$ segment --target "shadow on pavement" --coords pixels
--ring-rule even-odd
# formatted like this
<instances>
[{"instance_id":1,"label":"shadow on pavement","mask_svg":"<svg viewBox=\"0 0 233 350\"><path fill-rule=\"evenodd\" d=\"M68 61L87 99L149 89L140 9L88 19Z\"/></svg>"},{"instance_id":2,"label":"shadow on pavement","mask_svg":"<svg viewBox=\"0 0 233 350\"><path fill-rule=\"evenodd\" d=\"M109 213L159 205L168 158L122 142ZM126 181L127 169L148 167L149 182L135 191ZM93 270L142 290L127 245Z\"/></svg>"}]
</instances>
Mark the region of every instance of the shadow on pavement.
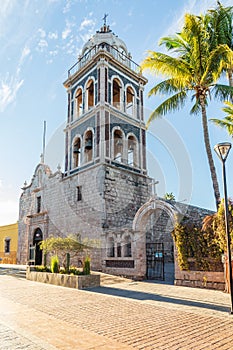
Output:
<instances>
[{"instance_id":1,"label":"shadow on pavement","mask_svg":"<svg viewBox=\"0 0 233 350\"><path fill-rule=\"evenodd\" d=\"M120 297L144 301L148 300L149 301L156 301L164 303L169 303L188 306L201 308L218 311L225 312L229 312L229 308L224 305L216 303L216 304L209 303L201 301L194 300L182 298L176 298L168 296L157 294L148 293L139 291L135 291L129 290L110 287L105 286L97 287L90 289L91 293L92 292Z\"/></svg>"}]
</instances>

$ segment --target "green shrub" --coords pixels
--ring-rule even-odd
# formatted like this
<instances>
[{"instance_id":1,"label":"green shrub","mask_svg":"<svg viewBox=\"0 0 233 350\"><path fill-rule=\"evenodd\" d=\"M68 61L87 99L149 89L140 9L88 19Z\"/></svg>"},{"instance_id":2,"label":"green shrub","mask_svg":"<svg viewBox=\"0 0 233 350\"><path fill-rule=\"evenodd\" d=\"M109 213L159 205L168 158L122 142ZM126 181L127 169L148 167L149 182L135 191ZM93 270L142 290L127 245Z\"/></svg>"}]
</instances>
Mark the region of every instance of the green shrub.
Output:
<instances>
[{"instance_id":1,"label":"green shrub","mask_svg":"<svg viewBox=\"0 0 233 350\"><path fill-rule=\"evenodd\" d=\"M51 272L54 273L59 273L59 260L57 254L56 256L52 256L51 259Z\"/></svg>"},{"instance_id":2,"label":"green shrub","mask_svg":"<svg viewBox=\"0 0 233 350\"><path fill-rule=\"evenodd\" d=\"M40 272L51 272L50 268L49 268L46 266L40 265L42 266L35 266L35 271Z\"/></svg>"},{"instance_id":3,"label":"green shrub","mask_svg":"<svg viewBox=\"0 0 233 350\"><path fill-rule=\"evenodd\" d=\"M88 257L86 257L84 261L83 270L83 274L85 275L89 275L90 273L90 258Z\"/></svg>"}]
</instances>

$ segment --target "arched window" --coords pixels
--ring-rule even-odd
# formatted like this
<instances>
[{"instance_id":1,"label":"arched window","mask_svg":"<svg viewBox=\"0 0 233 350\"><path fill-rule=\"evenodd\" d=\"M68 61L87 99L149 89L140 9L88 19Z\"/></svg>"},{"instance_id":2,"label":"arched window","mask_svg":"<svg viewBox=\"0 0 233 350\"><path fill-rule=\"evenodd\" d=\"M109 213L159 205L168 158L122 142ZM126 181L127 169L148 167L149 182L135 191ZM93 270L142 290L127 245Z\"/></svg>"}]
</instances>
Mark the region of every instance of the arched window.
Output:
<instances>
[{"instance_id":1,"label":"arched window","mask_svg":"<svg viewBox=\"0 0 233 350\"><path fill-rule=\"evenodd\" d=\"M115 130L114 132L113 139L114 137L113 143L114 141L114 160L119 161L117 162L122 162L123 160L123 135L121 131L122 130Z\"/></svg>"},{"instance_id":2,"label":"arched window","mask_svg":"<svg viewBox=\"0 0 233 350\"><path fill-rule=\"evenodd\" d=\"M121 105L121 85L118 79L114 79L112 85L112 102L114 107L120 109Z\"/></svg>"},{"instance_id":3,"label":"arched window","mask_svg":"<svg viewBox=\"0 0 233 350\"><path fill-rule=\"evenodd\" d=\"M10 243L11 239L8 237L6 237L5 240L4 252L6 253L10 253Z\"/></svg>"},{"instance_id":4,"label":"arched window","mask_svg":"<svg viewBox=\"0 0 233 350\"><path fill-rule=\"evenodd\" d=\"M76 116L79 117L82 115L83 111L83 95L82 90L80 87L77 91L75 96L76 100Z\"/></svg>"},{"instance_id":5,"label":"arched window","mask_svg":"<svg viewBox=\"0 0 233 350\"><path fill-rule=\"evenodd\" d=\"M124 242L124 257L132 257L132 251L131 242L131 238L130 236L126 236Z\"/></svg>"},{"instance_id":6,"label":"arched window","mask_svg":"<svg viewBox=\"0 0 233 350\"><path fill-rule=\"evenodd\" d=\"M134 104L135 96L134 91L131 87L127 87L126 92L126 113L131 115L132 117L134 114Z\"/></svg>"},{"instance_id":7,"label":"arched window","mask_svg":"<svg viewBox=\"0 0 233 350\"><path fill-rule=\"evenodd\" d=\"M85 162L89 162L92 161L93 157L93 134L91 130L88 130L85 135L84 140L84 146Z\"/></svg>"},{"instance_id":8,"label":"arched window","mask_svg":"<svg viewBox=\"0 0 233 350\"><path fill-rule=\"evenodd\" d=\"M40 243L43 239L43 235L41 229L39 228L37 228L34 233L33 239L33 243L35 251L35 257L34 255L35 261L35 265L41 265L42 263L42 250L40 248Z\"/></svg>"},{"instance_id":9,"label":"arched window","mask_svg":"<svg viewBox=\"0 0 233 350\"><path fill-rule=\"evenodd\" d=\"M80 138L77 138L74 143L73 146L73 168L79 167L81 164L81 142Z\"/></svg>"},{"instance_id":10,"label":"arched window","mask_svg":"<svg viewBox=\"0 0 233 350\"><path fill-rule=\"evenodd\" d=\"M86 102L87 110L91 109L92 107L93 109L94 103L94 84L93 80L90 80L87 85L86 90Z\"/></svg>"},{"instance_id":11,"label":"arched window","mask_svg":"<svg viewBox=\"0 0 233 350\"><path fill-rule=\"evenodd\" d=\"M130 135L127 140L127 159L128 165L137 167L138 165L138 144L135 136Z\"/></svg>"},{"instance_id":12,"label":"arched window","mask_svg":"<svg viewBox=\"0 0 233 350\"><path fill-rule=\"evenodd\" d=\"M111 237L109 237L107 243L107 256L110 257L114 257L115 255L114 243L114 239Z\"/></svg>"}]
</instances>

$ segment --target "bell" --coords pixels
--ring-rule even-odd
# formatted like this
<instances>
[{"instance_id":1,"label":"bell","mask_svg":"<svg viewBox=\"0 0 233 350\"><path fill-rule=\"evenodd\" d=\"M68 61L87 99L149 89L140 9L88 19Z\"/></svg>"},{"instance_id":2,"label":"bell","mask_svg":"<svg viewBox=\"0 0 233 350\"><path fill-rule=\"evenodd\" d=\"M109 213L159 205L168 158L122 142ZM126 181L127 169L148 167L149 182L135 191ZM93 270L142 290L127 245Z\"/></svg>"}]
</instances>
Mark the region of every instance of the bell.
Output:
<instances>
[{"instance_id":1,"label":"bell","mask_svg":"<svg viewBox=\"0 0 233 350\"><path fill-rule=\"evenodd\" d=\"M86 139L85 148L86 149L92 149L92 139L88 139L87 141Z\"/></svg>"},{"instance_id":2,"label":"bell","mask_svg":"<svg viewBox=\"0 0 233 350\"><path fill-rule=\"evenodd\" d=\"M75 154L80 153L80 150L78 146L74 146L73 153L77 153Z\"/></svg>"}]
</instances>

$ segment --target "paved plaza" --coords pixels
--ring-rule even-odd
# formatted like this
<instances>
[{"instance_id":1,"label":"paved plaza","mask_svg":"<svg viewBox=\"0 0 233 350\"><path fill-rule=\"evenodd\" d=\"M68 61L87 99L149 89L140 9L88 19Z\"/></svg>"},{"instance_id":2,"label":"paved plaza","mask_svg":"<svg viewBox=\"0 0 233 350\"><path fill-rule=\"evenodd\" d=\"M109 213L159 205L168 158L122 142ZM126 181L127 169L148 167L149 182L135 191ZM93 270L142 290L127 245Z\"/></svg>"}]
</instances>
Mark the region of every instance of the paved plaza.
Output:
<instances>
[{"instance_id":1,"label":"paved plaza","mask_svg":"<svg viewBox=\"0 0 233 350\"><path fill-rule=\"evenodd\" d=\"M222 292L199 289L188 288L156 283L142 282L126 282L99 287L91 290L77 290L34 282L28 280L7 275L0 275L0 350L11 350L20 349L35 350L64 349L90 350L97 349L102 350L163 349L206 349L222 349L233 349L233 316L229 315L230 296Z\"/></svg>"}]
</instances>

